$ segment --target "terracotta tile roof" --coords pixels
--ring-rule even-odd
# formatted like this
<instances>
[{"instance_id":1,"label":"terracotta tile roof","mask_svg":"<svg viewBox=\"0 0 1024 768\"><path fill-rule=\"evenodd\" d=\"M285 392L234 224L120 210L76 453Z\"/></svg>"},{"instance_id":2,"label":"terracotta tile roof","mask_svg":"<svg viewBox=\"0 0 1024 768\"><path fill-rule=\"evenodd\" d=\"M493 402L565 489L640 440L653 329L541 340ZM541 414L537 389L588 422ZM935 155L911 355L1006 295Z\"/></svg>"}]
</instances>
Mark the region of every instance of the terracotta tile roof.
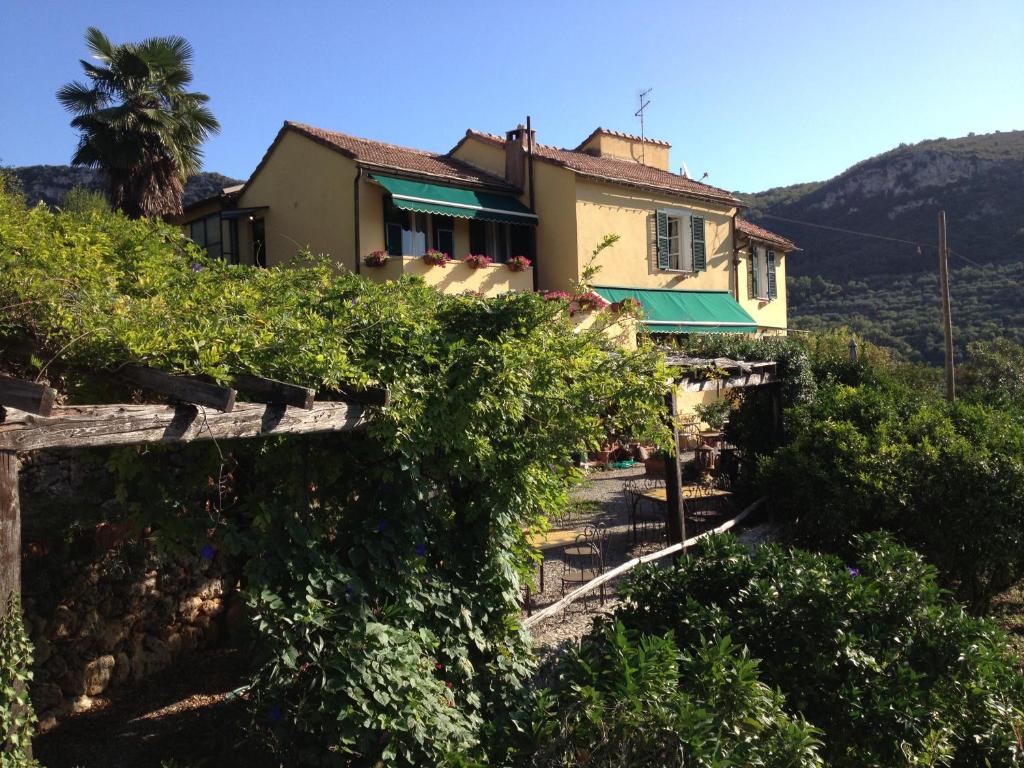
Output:
<instances>
[{"instance_id":1,"label":"terracotta tile roof","mask_svg":"<svg viewBox=\"0 0 1024 768\"><path fill-rule=\"evenodd\" d=\"M597 157L580 151L563 149L537 144L534 148L535 157L567 168L580 175L655 191L686 195L731 204L738 204L738 199L729 192L693 180L686 177L631 161L608 157ZM504 144L504 139L493 134L468 129L467 137L472 136L494 143Z\"/></svg>"},{"instance_id":2,"label":"terracotta tile roof","mask_svg":"<svg viewBox=\"0 0 1024 768\"><path fill-rule=\"evenodd\" d=\"M608 129L602 127L598 127L577 146L575 150L579 150L592 138L598 134L604 134L632 141L642 142L671 148L671 143L665 141L653 139L648 137L642 137L635 135Z\"/></svg>"},{"instance_id":3,"label":"terracotta tile roof","mask_svg":"<svg viewBox=\"0 0 1024 768\"><path fill-rule=\"evenodd\" d=\"M427 152L357 137L292 121L285 121L282 131L292 130L353 158L362 165L402 171L417 175L436 177L447 180L510 190L514 189L501 178L484 172L448 155Z\"/></svg>"},{"instance_id":4,"label":"terracotta tile roof","mask_svg":"<svg viewBox=\"0 0 1024 768\"><path fill-rule=\"evenodd\" d=\"M755 224L747 220L737 216L736 221L737 230L741 233L751 238L771 244L776 245L781 248L788 251L797 251L801 250L790 240Z\"/></svg>"}]
</instances>

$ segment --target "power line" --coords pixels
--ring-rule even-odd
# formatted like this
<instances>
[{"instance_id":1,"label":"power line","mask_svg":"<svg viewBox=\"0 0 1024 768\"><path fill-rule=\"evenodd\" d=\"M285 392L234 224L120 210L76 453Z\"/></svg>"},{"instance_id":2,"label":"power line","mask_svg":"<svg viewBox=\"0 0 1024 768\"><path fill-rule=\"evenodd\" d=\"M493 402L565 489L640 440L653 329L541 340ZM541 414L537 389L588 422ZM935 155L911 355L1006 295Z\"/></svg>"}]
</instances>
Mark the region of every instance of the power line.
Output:
<instances>
[{"instance_id":1,"label":"power line","mask_svg":"<svg viewBox=\"0 0 1024 768\"><path fill-rule=\"evenodd\" d=\"M761 217L768 218L804 226L874 239L914 246L919 249L929 248L937 250L936 246L929 244L867 232L825 225L783 217L772 214L762 213ZM951 248L947 248L948 253L953 255L979 270L990 271L994 268L992 264L985 265L972 260ZM1015 287L1020 287L1020 284L1005 275L998 272L990 272L995 276L1006 281ZM1009 258L1019 254L1007 254L993 258L1000 259Z\"/></svg>"},{"instance_id":2,"label":"power line","mask_svg":"<svg viewBox=\"0 0 1024 768\"><path fill-rule=\"evenodd\" d=\"M920 248L927 248L936 249L936 246L929 244L860 231L836 227L782 217L772 214L761 213L761 217L774 219L790 223L826 230L881 240L899 243L914 246Z\"/></svg>"}]
</instances>

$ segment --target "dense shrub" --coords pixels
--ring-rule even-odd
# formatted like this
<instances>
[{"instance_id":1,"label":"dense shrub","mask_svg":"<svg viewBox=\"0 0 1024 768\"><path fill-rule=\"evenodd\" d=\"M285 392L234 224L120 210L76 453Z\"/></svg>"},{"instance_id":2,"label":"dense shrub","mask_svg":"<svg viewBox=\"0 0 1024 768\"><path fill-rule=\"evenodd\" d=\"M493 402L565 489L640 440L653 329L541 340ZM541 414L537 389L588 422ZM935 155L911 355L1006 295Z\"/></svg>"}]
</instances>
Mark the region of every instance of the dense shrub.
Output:
<instances>
[{"instance_id":1,"label":"dense shrub","mask_svg":"<svg viewBox=\"0 0 1024 768\"><path fill-rule=\"evenodd\" d=\"M572 648L547 672L551 683L534 694L524 715L517 721L517 749L514 762L516 766L591 766L595 768L618 766L713 766L717 768L757 766L808 768L818 765L816 731L801 719L792 718L783 711L782 697L759 680L758 663L726 637L681 652L669 631L665 635L628 632L620 622L602 624L576 648Z\"/></svg>"},{"instance_id":2,"label":"dense shrub","mask_svg":"<svg viewBox=\"0 0 1024 768\"><path fill-rule=\"evenodd\" d=\"M379 383L392 389L391 405L376 412L369 428L359 434L189 447L187 462L169 462L167 449L119 449L109 457L123 511L196 552L215 552L246 562L245 591L258 628L260 670L250 697L257 722L290 764L434 765L482 757L490 729L519 691L533 664L521 621L520 586L534 570L524 531L564 505L576 476L568 457L611 436L646 436L664 442L662 394L666 374L656 352L613 353L600 332L575 333L561 306L522 292L493 299L442 295L419 280L380 284L339 272L327 261L304 256L303 268L257 269L210 260L172 227L109 213L55 214L38 207L27 212L14 196L1 194L0 213L0 339L13 337L36 351L24 357L5 351L3 367L50 378L82 402L128 397L103 374L129 361L223 381L247 371L321 389Z\"/></svg>"},{"instance_id":3,"label":"dense shrub","mask_svg":"<svg viewBox=\"0 0 1024 768\"><path fill-rule=\"evenodd\" d=\"M850 560L767 545L749 550L727 535L709 540L687 561L667 570L644 566L624 587L625 602L614 615L629 632L656 636L672 631L681 652L694 654L727 638L757 659L760 681L782 692L787 710L803 716L821 731L822 755L828 765L856 767L911 765L1002 766L1019 764L1022 753L1016 735L1024 702L1024 684L1007 651L1004 637L988 622L971 617L937 587L935 573L915 552L898 547L882 535L858 538ZM695 685L694 679L680 679L683 688Z\"/></svg>"},{"instance_id":4,"label":"dense shrub","mask_svg":"<svg viewBox=\"0 0 1024 768\"><path fill-rule=\"evenodd\" d=\"M1024 429L1001 409L966 403L950 405L928 394L885 379L856 386L824 385L813 403L786 412L789 443L760 465L762 478L780 518L786 523L796 543L818 549L841 551L852 534L885 528L924 554L974 609L982 610L993 594L1024 574Z\"/></svg>"}]
</instances>

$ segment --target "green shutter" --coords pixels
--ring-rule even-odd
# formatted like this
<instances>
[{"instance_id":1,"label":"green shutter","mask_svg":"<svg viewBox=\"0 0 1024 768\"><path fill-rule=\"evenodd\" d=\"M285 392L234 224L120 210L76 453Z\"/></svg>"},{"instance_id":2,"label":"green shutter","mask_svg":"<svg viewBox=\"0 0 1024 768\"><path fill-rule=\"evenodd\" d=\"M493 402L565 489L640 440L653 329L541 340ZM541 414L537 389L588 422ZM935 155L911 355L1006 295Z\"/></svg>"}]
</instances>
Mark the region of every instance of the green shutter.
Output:
<instances>
[{"instance_id":1,"label":"green shutter","mask_svg":"<svg viewBox=\"0 0 1024 768\"><path fill-rule=\"evenodd\" d=\"M707 270L707 264L705 240L705 218L697 216L691 216L691 232L693 263L693 270L696 272Z\"/></svg>"},{"instance_id":2,"label":"green shutter","mask_svg":"<svg viewBox=\"0 0 1024 768\"><path fill-rule=\"evenodd\" d=\"M758 298L760 294L759 285L759 269L757 248L752 245L751 248L751 298Z\"/></svg>"},{"instance_id":3,"label":"green shutter","mask_svg":"<svg viewBox=\"0 0 1024 768\"><path fill-rule=\"evenodd\" d=\"M767 278L768 298L773 299L777 298L776 270L775 255L774 251L768 249L767 254Z\"/></svg>"},{"instance_id":4,"label":"green shutter","mask_svg":"<svg viewBox=\"0 0 1024 768\"><path fill-rule=\"evenodd\" d=\"M665 270L669 269L668 218L668 214L664 211L660 210L656 212L656 242L657 264L659 269Z\"/></svg>"}]
</instances>

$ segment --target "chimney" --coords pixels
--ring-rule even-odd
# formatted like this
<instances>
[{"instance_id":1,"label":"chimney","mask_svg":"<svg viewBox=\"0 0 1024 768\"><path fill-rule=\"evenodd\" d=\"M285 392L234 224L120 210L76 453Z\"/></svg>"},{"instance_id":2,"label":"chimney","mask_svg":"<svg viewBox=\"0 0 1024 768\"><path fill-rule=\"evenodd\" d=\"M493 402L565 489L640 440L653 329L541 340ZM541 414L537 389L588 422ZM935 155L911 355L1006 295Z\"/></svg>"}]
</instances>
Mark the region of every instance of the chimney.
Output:
<instances>
[{"instance_id":1,"label":"chimney","mask_svg":"<svg viewBox=\"0 0 1024 768\"><path fill-rule=\"evenodd\" d=\"M532 131L529 131L520 123L516 128L506 133L505 146L505 178L508 183L520 189L524 188L526 176L526 158Z\"/></svg>"}]
</instances>

